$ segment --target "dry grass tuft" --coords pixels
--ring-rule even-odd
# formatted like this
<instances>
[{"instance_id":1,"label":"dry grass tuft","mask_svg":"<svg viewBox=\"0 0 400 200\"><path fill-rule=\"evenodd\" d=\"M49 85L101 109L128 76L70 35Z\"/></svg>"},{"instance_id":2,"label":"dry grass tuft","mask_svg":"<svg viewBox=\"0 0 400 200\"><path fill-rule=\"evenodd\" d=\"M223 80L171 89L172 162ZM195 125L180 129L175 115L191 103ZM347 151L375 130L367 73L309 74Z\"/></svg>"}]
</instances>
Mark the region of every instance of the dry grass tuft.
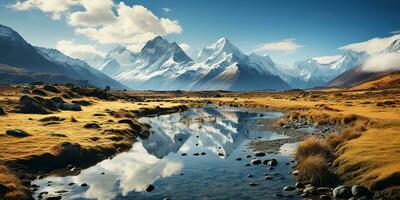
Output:
<instances>
[{"instance_id":1,"label":"dry grass tuft","mask_svg":"<svg viewBox=\"0 0 400 200\"><path fill-rule=\"evenodd\" d=\"M280 118L281 119L276 120L275 125L282 127L282 126L286 125L286 121L284 119Z\"/></svg>"},{"instance_id":2,"label":"dry grass tuft","mask_svg":"<svg viewBox=\"0 0 400 200\"><path fill-rule=\"evenodd\" d=\"M299 174L298 177L299 181L310 183L313 185L318 186L330 186L335 184L337 179L335 175L330 171L327 159L322 155L315 154L317 155L312 155L307 157L303 160L297 165L297 169L299 170Z\"/></svg>"},{"instance_id":3,"label":"dry grass tuft","mask_svg":"<svg viewBox=\"0 0 400 200\"><path fill-rule=\"evenodd\" d=\"M328 146L321 140L317 138L313 137L309 137L299 144L298 148L297 148L295 156L298 161L301 162L310 156L319 155L329 160L332 156Z\"/></svg>"},{"instance_id":4,"label":"dry grass tuft","mask_svg":"<svg viewBox=\"0 0 400 200\"><path fill-rule=\"evenodd\" d=\"M341 134L335 133L331 133L327 135L324 140L325 144L329 146L333 150L335 150L337 146L343 142L344 140Z\"/></svg>"},{"instance_id":5,"label":"dry grass tuft","mask_svg":"<svg viewBox=\"0 0 400 200\"><path fill-rule=\"evenodd\" d=\"M17 200L26 199L27 197L25 194L25 189L17 177L4 166L0 166L0 184L1 184L7 187L8 189L5 195L5 198L8 199L13 200ZM0 198L1 200L1 195Z\"/></svg>"}]
</instances>

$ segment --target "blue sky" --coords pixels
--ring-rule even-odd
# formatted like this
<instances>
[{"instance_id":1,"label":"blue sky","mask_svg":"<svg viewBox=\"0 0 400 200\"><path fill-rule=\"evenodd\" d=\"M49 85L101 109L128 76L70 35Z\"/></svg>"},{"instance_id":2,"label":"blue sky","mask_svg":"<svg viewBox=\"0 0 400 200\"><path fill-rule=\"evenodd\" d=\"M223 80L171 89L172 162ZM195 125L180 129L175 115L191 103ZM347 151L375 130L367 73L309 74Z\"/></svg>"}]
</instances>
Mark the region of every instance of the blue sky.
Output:
<instances>
[{"instance_id":1,"label":"blue sky","mask_svg":"<svg viewBox=\"0 0 400 200\"><path fill-rule=\"evenodd\" d=\"M139 30L127 33L136 36L132 39L126 38L121 43L136 49L152 36L160 34L169 40L187 44L190 48L187 51L189 55L196 49L206 46L224 36L246 53L254 52L271 55L272 59L280 63L290 64L295 61L313 57L335 55L342 53L338 48L354 43L365 41L376 37L385 38L398 34L396 31L400 30L400 1L392 0L341 0L331 1L309 0L251 0L204 0L200 1L188 0L156 0L141 1L124 0L125 9L135 5L142 5L143 15L137 14L127 15L129 19L135 18L137 24L147 20L145 11L153 14L160 22L161 18L168 19L168 25L160 25L155 21L152 27L142 27L137 25L118 27ZM108 19L90 18L90 24L82 18L77 18L75 22L69 21L72 12L84 11L88 9L77 0L56 0L61 2L76 1L62 11L58 11L50 5L41 5L23 4L31 0L20 0L20 5L12 8L8 5L15 5L16 0L3 0L0 4L0 23L12 27L17 31L29 42L35 45L50 47L61 47L59 41L66 41L71 42L61 44L76 44L87 45L80 48L91 46L102 53L118 43L118 38L110 38L106 41L102 34L95 40L92 32L76 33L77 29L94 27L109 26ZM118 15L118 7L120 0L113 2L111 7L113 14ZM126 12L138 12L128 8ZM73 55L80 55L67 52Z\"/></svg>"}]
</instances>

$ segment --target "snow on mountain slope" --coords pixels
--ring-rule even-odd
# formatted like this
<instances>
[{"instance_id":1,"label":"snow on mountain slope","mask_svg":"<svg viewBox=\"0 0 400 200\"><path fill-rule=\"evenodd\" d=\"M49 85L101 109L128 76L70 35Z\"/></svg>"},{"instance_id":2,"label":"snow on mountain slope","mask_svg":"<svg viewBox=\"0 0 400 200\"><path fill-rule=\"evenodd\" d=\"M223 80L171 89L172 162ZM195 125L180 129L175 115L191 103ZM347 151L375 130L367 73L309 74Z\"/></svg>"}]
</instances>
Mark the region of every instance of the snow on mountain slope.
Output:
<instances>
[{"instance_id":1,"label":"snow on mountain slope","mask_svg":"<svg viewBox=\"0 0 400 200\"><path fill-rule=\"evenodd\" d=\"M300 80L304 81L303 86L304 88L320 86L325 84L339 75L357 66L366 60L368 56L368 54L364 52L346 51L341 57L336 60L329 63L320 63L315 59L309 59L295 63L294 68L292 74L297 73Z\"/></svg>"},{"instance_id":2,"label":"snow on mountain slope","mask_svg":"<svg viewBox=\"0 0 400 200\"><path fill-rule=\"evenodd\" d=\"M47 48L39 47L35 47L38 53L39 53L49 60L54 62L58 62L59 64L64 65L68 68L72 69L82 77L89 79L89 82L95 85L99 86L104 87L108 85L112 87L119 88L125 88L127 87L104 74L100 71L91 67L85 62L79 59L75 59L67 56L58 50L56 49Z\"/></svg>"}]
</instances>

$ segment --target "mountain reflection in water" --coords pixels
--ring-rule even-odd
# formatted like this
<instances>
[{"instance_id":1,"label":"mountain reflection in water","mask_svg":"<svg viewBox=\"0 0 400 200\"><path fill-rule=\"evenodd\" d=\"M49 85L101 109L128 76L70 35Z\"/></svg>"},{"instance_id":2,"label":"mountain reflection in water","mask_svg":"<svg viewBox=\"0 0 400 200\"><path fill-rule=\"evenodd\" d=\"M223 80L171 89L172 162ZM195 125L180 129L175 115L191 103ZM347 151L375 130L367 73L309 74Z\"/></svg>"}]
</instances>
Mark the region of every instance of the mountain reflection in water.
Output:
<instances>
[{"instance_id":1,"label":"mountain reflection in water","mask_svg":"<svg viewBox=\"0 0 400 200\"><path fill-rule=\"evenodd\" d=\"M216 163L228 158L234 150L240 147L247 140L262 137L266 139L275 139L282 138L282 136L271 132L257 131L257 119L278 117L280 113L269 112L265 113L253 113L227 108L217 108L208 107L204 108L193 108L185 112L148 118L141 118L140 121L150 125L152 134L148 139L139 141L133 144L132 149L127 152L119 154L111 159L105 160L92 167L81 171L80 175L74 176L60 177L50 176L43 179L36 180L32 183L41 186L37 193L44 191L54 194L65 189L67 192L62 194L65 199L123 199L127 196L145 194L146 185L153 184L158 180L165 180L164 189L175 191L170 185L177 182L166 178L174 176L179 178L184 168L196 168L211 167ZM205 152L208 156L194 156L192 154ZM79 187L83 183L87 183L89 187ZM76 183L70 187L68 183ZM187 152L187 156L180 155ZM218 177L218 173L212 176ZM197 162L196 166L191 166ZM48 181L52 182L48 186Z\"/></svg>"}]
</instances>

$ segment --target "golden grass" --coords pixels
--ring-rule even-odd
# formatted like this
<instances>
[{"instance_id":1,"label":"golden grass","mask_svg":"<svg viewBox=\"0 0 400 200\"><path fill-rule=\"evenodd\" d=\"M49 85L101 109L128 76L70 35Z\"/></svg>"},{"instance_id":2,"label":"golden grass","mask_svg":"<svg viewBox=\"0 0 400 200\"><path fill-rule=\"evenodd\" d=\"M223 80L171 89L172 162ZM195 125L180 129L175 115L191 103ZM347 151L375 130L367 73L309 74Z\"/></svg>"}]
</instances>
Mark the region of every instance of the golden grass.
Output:
<instances>
[{"instance_id":1,"label":"golden grass","mask_svg":"<svg viewBox=\"0 0 400 200\"><path fill-rule=\"evenodd\" d=\"M396 127L386 126L371 128L355 139L348 141L338 149L338 156L334 163L338 168L338 173L343 175L349 183L366 185L371 189L384 189L396 185L400 185L400 150L400 140L399 136L400 130L397 123Z\"/></svg>"},{"instance_id":2,"label":"golden grass","mask_svg":"<svg viewBox=\"0 0 400 200\"><path fill-rule=\"evenodd\" d=\"M330 168L328 164L327 165L328 161L323 155L311 155L307 157L303 160L297 165L297 169L299 170L298 179L303 182L310 183L315 186L330 186L334 185L337 180L335 176L330 170Z\"/></svg>"},{"instance_id":3,"label":"golden grass","mask_svg":"<svg viewBox=\"0 0 400 200\"><path fill-rule=\"evenodd\" d=\"M311 156L319 155L327 159L331 158L331 153L329 150L328 146L320 139L313 137L309 137L300 143L295 153L295 157L300 163L304 160Z\"/></svg>"}]
</instances>

